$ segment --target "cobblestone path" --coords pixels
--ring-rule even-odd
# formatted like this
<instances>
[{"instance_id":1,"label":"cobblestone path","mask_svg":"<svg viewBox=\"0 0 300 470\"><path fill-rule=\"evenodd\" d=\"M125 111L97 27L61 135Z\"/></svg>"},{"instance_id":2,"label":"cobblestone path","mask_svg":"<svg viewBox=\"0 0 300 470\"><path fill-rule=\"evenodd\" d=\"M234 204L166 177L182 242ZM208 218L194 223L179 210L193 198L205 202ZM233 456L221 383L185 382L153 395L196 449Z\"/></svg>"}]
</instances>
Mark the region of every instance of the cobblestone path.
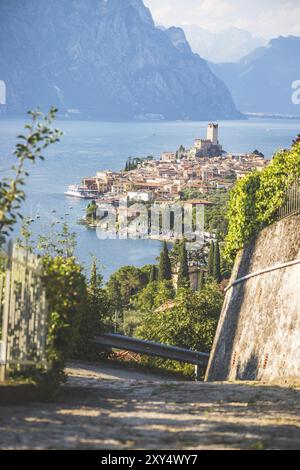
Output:
<instances>
[{"instance_id":1,"label":"cobblestone path","mask_svg":"<svg viewBox=\"0 0 300 470\"><path fill-rule=\"evenodd\" d=\"M7 449L201 449L300 449L300 388L267 387L260 384L213 384L161 381L146 380L142 377L132 381L125 372L120 378L106 374L94 367L74 366L68 369L68 382L54 402L48 403L35 403L23 406L0 407L0 449Z\"/></svg>"}]
</instances>

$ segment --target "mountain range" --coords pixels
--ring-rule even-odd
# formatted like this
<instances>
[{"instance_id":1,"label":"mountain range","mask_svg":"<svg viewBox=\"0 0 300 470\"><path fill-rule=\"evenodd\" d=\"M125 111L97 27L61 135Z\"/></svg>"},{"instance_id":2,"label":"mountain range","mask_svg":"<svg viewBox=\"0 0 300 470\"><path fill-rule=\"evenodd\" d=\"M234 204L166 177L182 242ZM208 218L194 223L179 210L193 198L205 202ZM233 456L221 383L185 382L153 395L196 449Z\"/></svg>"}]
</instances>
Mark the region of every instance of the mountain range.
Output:
<instances>
[{"instance_id":1,"label":"mountain range","mask_svg":"<svg viewBox=\"0 0 300 470\"><path fill-rule=\"evenodd\" d=\"M255 37L248 31L234 27L229 28L219 31L212 32L196 25L184 25L183 28L189 43L193 51L198 54L203 58L214 63L233 62L237 62L250 53L259 47L266 45L268 41L265 38Z\"/></svg>"},{"instance_id":2,"label":"mountain range","mask_svg":"<svg viewBox=\"0 0 300 470\"><path fill-rule=\"evenodd\" d=\"M46 109L55 104L63 115L86 119L117 120L152 119L183 120L202 120L237 119L242 117L236 108L229 90L220 79L216 77L206 62L191 50L182 29L173 27L165 30L156 27L149 10L141 0L50 0L15 0L0 2L0 79L6 83L7 105L0 107L1 112L7 115L19 115L32 108Z\"/></svg>"},{"instance_id":3,"label":"mountain range","mask_svg":"<svg viewBox=\"0 0 300 470\"><path fill-rule=\"evenodd\" d=\"M293 82L300 80L300 68L298 59L300 56L300 37L290 36L288 37L279 37L270 41L267 46L258 48L237 63L210 64L211 70L227 85L233 96L236 105L241 112L249 113L277 114L295 116L300 116L300 104L293 103L292 96L295 91L292 87Z\"/></svg>"}]
</instances>

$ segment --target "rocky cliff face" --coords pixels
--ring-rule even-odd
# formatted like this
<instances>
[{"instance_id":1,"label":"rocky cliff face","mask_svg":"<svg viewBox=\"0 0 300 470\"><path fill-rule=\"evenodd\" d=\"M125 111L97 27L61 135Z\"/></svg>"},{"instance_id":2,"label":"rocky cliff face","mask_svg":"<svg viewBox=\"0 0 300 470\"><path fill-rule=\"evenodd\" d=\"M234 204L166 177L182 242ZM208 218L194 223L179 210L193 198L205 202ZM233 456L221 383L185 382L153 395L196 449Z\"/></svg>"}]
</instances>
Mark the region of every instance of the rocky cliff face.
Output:
<instances>
[{"instance_id":1,"label":"rocky cliff face","mask_svg":"<svg viewBox=\"0 0 300 470\"><path fill-rule=\"evenodd\" d=\"M50 0L15 0L0 2L0 78L7 83L7 105L4 110L9 114L19 114L38 105L44 109L55 103L64 114L75 114L82 118L115 119L143 119L152 118L177 119L221 119L242 117L237 111L228 90L221 80L217 79L203 60L191 51L182 30L175 28L163 31L155 27L151 14L141 0Z\"/></svg>"}]
</instances>

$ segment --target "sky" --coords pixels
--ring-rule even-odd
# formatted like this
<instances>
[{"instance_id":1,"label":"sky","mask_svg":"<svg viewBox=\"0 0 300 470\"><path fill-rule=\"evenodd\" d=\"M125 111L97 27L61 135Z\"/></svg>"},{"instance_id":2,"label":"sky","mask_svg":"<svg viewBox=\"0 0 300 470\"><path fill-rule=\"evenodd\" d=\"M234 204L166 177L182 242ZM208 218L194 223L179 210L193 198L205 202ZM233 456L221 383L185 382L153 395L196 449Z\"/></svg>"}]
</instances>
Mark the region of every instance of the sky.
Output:
<instances>
[{"instance_id":1,"label":"sky","mask_svg":"<svg viewBox=\"0 0 300 470\"><path fill-rule=\"evenodd\" d=\"M144 0L145 5L150 8L154 19L158 25L169 26L197 25L212 31L223 30L233 26L250 31L254 36L268 38L276 37L280 35L286 36L291 35L296 35L300 36L300 0Z\"/></svg>"}]
</instances>

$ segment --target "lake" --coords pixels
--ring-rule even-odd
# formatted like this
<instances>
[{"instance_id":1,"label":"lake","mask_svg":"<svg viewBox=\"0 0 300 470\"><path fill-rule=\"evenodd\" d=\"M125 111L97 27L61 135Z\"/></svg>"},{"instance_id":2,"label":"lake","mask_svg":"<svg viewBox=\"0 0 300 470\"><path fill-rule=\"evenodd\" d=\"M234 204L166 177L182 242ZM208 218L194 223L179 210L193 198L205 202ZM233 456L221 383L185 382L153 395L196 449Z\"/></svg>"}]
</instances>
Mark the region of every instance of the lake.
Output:
<instances>
[{"instance_id":1,"label":"lake","mask_svg":"<svg viewBox=\"0 0 300 470\"><path fill-rule=\"evenodd\" d=\"M152 155L158 158L163 151L175 151L181 144L190 148L195 138L205 138L207 122L162 122L120 123L68 121L58 121L54 124L65 133L61 141L46 152L46 161L29 167L30 177L27 182L26 189L27 199L23 206L23 214L30 216L40 215L40 219L31 225L35 233L48 233L51 222L67 220L70 227L77 234L77 252L79 259L88 267L92 256L96 256L102 265L105 279L120 267L126 265L142 266L154 262L161 249L161 242L152 240L99 240L94 230L77 224L77 220L81 217L87 202L66 197L63 193L69 184L79 183L83 176L93 176L97 171L106 169L117 170L124 168L127 158ZM269 159L276 150L290 147L292 140L300 131L300 120L268 119L251 119L247 121L219 121L220 133L220 141L226 151L236 153L248 152L258 149ZM20 120L2 119L0 123L0 176L8 175L10 167L14 160L12 154L17 134L21 133L24 122Z\"/></svg>"}]
</instances>

